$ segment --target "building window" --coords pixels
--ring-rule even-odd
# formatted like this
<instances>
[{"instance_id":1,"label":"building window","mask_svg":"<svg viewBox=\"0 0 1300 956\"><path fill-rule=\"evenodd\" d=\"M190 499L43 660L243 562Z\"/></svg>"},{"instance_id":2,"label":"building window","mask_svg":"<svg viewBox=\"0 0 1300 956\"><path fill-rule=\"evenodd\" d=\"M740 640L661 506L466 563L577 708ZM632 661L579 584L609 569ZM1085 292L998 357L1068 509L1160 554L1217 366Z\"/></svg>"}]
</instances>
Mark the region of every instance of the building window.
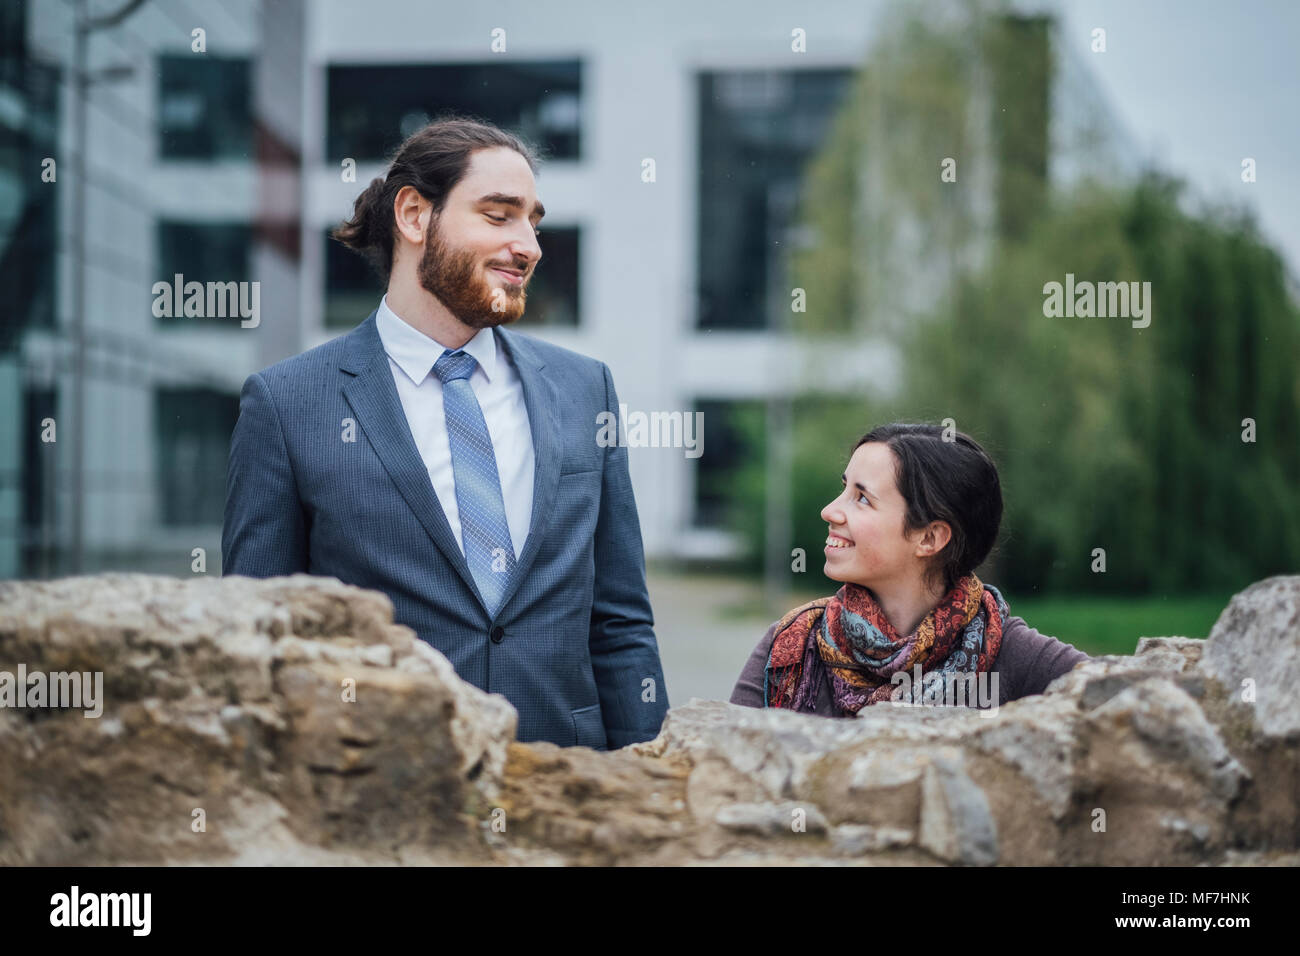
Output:
<instances>
[{"instance_id":1,"label":"building window","mask_svg":"<svg viewBox=\"0 0 1300 956\"><path fill-rule=\"evenodd\" d=\"M530 280L525 314L519 321L519 325L578 326L580 313L579 294L579 260L580 230L576 228L548 227L544 222L538 240L542 255Z\"/></svg>"},{"instance_id":2,"label":"building window","mask_svg":"<svg viewBox=\"0 0 1300 956\"><path fill-rule=\"evenodd\" d=\"M352 328L366 318L378 305L386 289L363 257L332 238L326 230L324 322L327 328Z\"/></svg>"},{"instance_id":3,"label":"building window","mask_svg":"<svg viewBox=\"0 0 1300 956\"><path fill-rule=\"evenodd\" d=\"M751 462L762 462L764 453L766 403L762 400L749 399L741 400L698 399L695 411L703 413L708 438L696 463L693 525L698 528L733 529L740 519L752 520L752 516L743 516L736 513L745 504L739 491L741 482L746 480L746 465Z\"/></svg>"},{"instance_id":4,"label":"building window","mask_svg":"<svg viewBox=\"0 0 1300 956\"><path fill-rule=\"evenodd\" d=\"M155 394L156 471L160 491L161 523L166 526L221 525L224 513L226 476L231 437L239 414L239 396L204 388L161 388Z\"/></svg>"},{"instance_id":5,"label":"building window","mask_svg":"<svg viewBox=\"0 0 1300 956\"><path fill-rule=\"evenodd\" d=\"M789 290L785 288L787 250L794 244L793 230L805 167L824 142L852 74L843 68L791 71L704 72L699 77L698 284L697 327L701 329L765 329L774 308L789 309Z\"/></svg>"},{"instance_id":6,"label":"building window","mask_svg":"<svg viewBox=\"0 0 1300 956\"><path fill-rule=\"evenodd\" d=\"M332 66L327 71L327 152L332 165L350 157L360 162L384 159L410 134L444 111L480 118L520 135L543 150L546 159L579 159L580 147L581 64L577 60L418 65Z\"/></svg>"},{"instance_id":7,"label":"building window","mask_svg":"<svg viewBox=\"0 0 1300 956\"><path fill-rule=\"evenodd\" d=\"M181 275L181 303L185 300L184 285L191 282L210 283L246 283L250 278L251 226L246 223L183 222L160 220L157 224L157 242L156 259L158 266L156 279L174 288L177 282L176 276ZM158 321L162 324L205 322L210 320L225 325L238 326L239 317L226 308L227 315L210 314L206 308L207 298L205 293L203 318L186 317L182 311L178 316L173 301L170 316L160 316Z\"/></svg>"},{"instance_id":8,"label":"building window","mask_svg":"<svg viewBox=\"0 0 1300 956\"><path fill-rule=\"evenodd\" d=\"M551 227L544 224L538 241L542 251L542 257L529 283L525 315L515 324L522 326L576 326L579 322L579 263L580 229L573 227ZM327 328L341 329L355 327L377 307L385 289L363 258L330 237L327 230L325 234L325 324Z\"/></svg>"},{"instance_id":9,"label":"building window","mask_svg":"<svg viewBox=\"0 0 1300 956\"><path fill-rule=\"evenodd\" d=\"M54 459L55 443L41 441L44 428L41 423L48 418L57 420L57 403L54 388L30 387L25 390L21 429L23 445L21 462L23 510L23 524L34 531L44 525L52 525Z\"/></svg>"},{"instance_id":10,"label":"building window","mask_svg":"<svg viewBox=\"0 0 1300 956\"><path fill-rule=\"evenodd\" d=\"M22 513L19 525L20 549L19 563L24 577L47 577L53 573L58 564L59 550L55 504L57 442L45 442L41 440L44 429L42 424L47 418L58 420L57 394L53 388L33 386L24 390L19 427L22 434L20 467L21 477Z\"/></svg>"},{"instance_id":11,"label":"building window","mask_svg":"<svg viewBox=\"0 0 1300 956\"><path fill-rule=\"evenodd\" d=\"M199 55L160 56L158 63L158 112L160 157L166 159L251 159L250 64L246 58L224 58L207 54Z\"/></svg>"},{"instance_id":12,"label":"building window","mask_svg":"<svg viewBox=\"0 0 1300 956\"><path fill-rule=\"evenodd\" d=\"M29 328L53 328L55 324L56 265L58 261L58 189L40 180L45 158L59 156L58 140L61 70L29 56L26 49L27 4L0 3L0 242L0 288L5 289L5 319L0 324L0 354L16 348L21 333Z\"/></svg>"}]
</instances>

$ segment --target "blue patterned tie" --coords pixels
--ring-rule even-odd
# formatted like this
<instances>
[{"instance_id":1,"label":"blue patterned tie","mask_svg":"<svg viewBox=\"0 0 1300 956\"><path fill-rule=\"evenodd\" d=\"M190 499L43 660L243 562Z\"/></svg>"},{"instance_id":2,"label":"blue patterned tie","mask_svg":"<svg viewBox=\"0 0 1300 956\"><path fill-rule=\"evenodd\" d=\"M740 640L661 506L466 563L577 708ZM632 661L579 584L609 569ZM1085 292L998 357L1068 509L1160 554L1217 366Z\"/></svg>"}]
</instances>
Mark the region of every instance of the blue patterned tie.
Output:
<instances>
[{"instance_id":1,"label":"blue patterned tie","mask_svg":"<svg viewBox=\"0 0 1300 956\"><path fill-rule=\"evenodd\" d=\"M443 396L464 554L470 570L491 615L495 616L516 564L516 557L510 536L492 441L481 408L468 381L477 363L474 357L460 350L446 350L432 368L443 384Z\"/></svg>"}]
</instances>

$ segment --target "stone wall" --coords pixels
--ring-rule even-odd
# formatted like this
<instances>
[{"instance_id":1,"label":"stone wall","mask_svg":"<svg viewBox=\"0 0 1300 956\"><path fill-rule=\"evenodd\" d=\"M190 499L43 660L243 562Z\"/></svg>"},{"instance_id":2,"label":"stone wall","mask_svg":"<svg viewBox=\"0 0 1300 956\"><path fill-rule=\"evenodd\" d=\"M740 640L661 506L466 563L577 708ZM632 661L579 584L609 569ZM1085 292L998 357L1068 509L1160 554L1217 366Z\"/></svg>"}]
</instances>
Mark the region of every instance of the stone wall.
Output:
<instances>
[{"instance_id":1,"label":"stone wall","mask_svg":"<svg viewBox=\"0 0 1300 956\"><path fill-rule=\"evenodd\" d=\"M1145 638L1133 656L1103 657L1081 665L1039 695L987 712L945 707L874 707L856 720L836 720L695 700L671 710L657 739L612 753L515 742L516 713L507 701L459 681L447 660L393 620L391 602L381 594L306 575L266 580L114 575L0 584L0 673L102 672L102 716L45 706L0 706L0 864L213 863L532 863L1159 864L1300 862L1300 582L1300 577L1271 577L1234 597L1206 642L1176 637Z\"/></svg>"}]
</instances>

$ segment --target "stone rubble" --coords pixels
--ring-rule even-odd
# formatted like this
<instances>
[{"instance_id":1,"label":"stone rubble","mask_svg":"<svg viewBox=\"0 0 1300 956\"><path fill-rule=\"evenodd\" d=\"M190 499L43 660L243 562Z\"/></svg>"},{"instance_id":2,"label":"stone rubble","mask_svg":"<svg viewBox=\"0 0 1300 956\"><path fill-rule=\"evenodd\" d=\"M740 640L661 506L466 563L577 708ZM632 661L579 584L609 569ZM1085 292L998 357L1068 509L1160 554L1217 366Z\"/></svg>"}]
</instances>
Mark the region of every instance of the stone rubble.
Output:
<instances>
[{"instance_id":1,"label":"stone rubble","mask_svg":"<svg viewBox=\"0 0 1300 956\"><path fill-rule=\"evenodd\" d=\"M212 864L1147 865L1295 863L1300 845L1300 705L1290 689L1300 685L1300 576L1270 577L1234 597L1205 641L1176 637L1144 638L1133 656L1106 656L1081 664L1041 695L1006 704L993 715L963 708L878 706L845 721L696 700L671 710L657 739L613 752L514 741L517 714L508 702L461 681L443 656L394 621L387 597L320 577L179 579L139 574L107 574L42 582L0 582L0 672L103 672L103 716L90 719L77 709L0 707L0 865Z\"/></svg>"}]
</instances>

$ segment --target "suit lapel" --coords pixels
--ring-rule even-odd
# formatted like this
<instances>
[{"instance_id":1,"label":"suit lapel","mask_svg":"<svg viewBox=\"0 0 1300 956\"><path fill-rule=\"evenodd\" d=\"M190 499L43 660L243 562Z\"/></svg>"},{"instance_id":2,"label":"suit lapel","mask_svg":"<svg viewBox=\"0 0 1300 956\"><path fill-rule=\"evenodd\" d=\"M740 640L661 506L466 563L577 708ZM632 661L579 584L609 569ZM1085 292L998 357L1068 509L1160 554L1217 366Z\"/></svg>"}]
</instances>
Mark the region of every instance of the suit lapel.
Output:
<instances>
[{"instance_id":1,"label":"suit lapel","mask_svg":"<svg viewBox=\"0 0 1300 956\"><path fill-rule=\"evenodd\" d=\"M530 340L522 334L497 327L496 331L511 359L520 378L529 420L534 449L535 467L532 508L528 535L516 564L516 569L504 593L501 607L505 608L534 562L549 529L561 466L562 438L558 430L558 398L555 385L542 374L545 363Z\"/></svg>"},{"instance_id":2,"label":"suit lapel","mask_svg":"<svg viewBox=\"0 0 1300 956\"><path fill-rule=\"evenodd\" d=\"M441 552L485 609L483 599L447 520L410 431L376 325L376 311L348 335L348 347L341 369L352 378L345 381L342 391L366 437L405 500ZM562 439L558 431L558 399L555 386L542 373L545 363L526 336L499 327L495 328L520 377L534 448L535 468L530 530L500 605L504 609L533 564L549 526L561 465Z\"/></svg>"},{"instance_id":3,"label":"suit lapel","mask_svg":"<svg viewBox=\"0 0 1300 956\"><path fill-rule=\"evenodd\" d=\"M486 607L434 490L426 467L417 449L397 393L390 366L376 327L376 312L347 336L349 347L341 369L353 378L345 381L342 390L345 398L353 410L361 429L404 499L439 549L482 605Z\"/></svg>"}]
</instances>

